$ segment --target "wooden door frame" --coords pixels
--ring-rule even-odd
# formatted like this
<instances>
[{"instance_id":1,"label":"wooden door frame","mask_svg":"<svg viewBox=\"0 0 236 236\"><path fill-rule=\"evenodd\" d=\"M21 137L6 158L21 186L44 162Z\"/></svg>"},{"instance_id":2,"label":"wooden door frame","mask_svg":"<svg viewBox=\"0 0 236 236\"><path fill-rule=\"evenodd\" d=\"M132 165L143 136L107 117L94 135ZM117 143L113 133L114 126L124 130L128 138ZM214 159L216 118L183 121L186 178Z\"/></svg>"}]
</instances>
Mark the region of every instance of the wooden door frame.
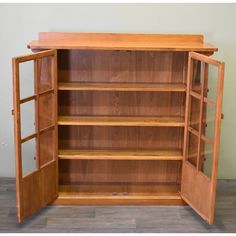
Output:
<instances>
[{"instance_id":1,"label":"wooden door frame","mask_svg":"<svg viewBox=\"0 0 236 236\"><path fill-rule=\"evenodd\" d=\"M57 50L47 50L45 51L39 52L32 54L16 57L12 59L13 85L13 103L14 125L14 131L15 153L16 189L16 201L18 213L17 214L18 222L20 222L26 217L23 217L22 197L23 191L22 186L23 179L39 171L46 166L54 162L56 166L56 191L58 194L58 160L57 156L58 148L58 139L57 116L58 118L57 109ZM53 93L55 97L54 98L54 112L54 124L49 127L39 130L39 96L51 93ZM20 96L20 73L19 64L29 61L34 61L34 95L21 99ZM42 166L40 166L39 161L39 135L53 128L54 130L55 146L54 155L54 159ZM20 105L30 101L35 101L35 126L36 128L34 133L23 138L21 136L21 114ZM22 171L22 143L30 140L36 137L36 168L34 171L23 176ZM52 89L47 90L43 92L39 93L39 76L38 63L40 59L45 57L53 57L53 64L51 69L52 75Z\"/></svg>"},{"instance_id":2,"label":"wooden door frame","mask_svg":"<svg viewBox=\"0 0 236 236\"><path fill-rule=\"evenodd\" d=\"M203 218L211 224L213 224L214 220L215 201L216 189L217 178L218 166L219 153L220 135L220 131L222 115L221 113L222 109L223 92L224 72L224 62L221 62L204 55L197 53L193 52L189 52L188 64L187 81L187 94L186 99L185 120L184 143L183 152L184 156L183 161L183 165L192 165L187 161L188 149L188 145L190 110L190 93L192 82L191 76L193 67L193 60L199 61L204 63L202 75L206 78L208 71L208 64L218 67L217 90L217 97L215 103L215 107L216 109L215 114L215 118L213 146L213 154L212 171L211 178L209 178L210 184L210 190L209 192L210 196L209 217L206 216L199 211L183 194L181 184L181 195L184 200ZM202 114L202 105L204 101L208 104L215 102L210 99L204 97L204 78L203 81L203 85L201 89L201 94L198 98L200 101L200 107L199 124L201 124ZM198 146L197 162L196 169L202 176L207 177L201 172L199 172L199 161L200 143ZM201 140L201 125L199 125L198 142ZM184 170L182 170L182 183L184 180Z\"/></svg>"}]
</instances>

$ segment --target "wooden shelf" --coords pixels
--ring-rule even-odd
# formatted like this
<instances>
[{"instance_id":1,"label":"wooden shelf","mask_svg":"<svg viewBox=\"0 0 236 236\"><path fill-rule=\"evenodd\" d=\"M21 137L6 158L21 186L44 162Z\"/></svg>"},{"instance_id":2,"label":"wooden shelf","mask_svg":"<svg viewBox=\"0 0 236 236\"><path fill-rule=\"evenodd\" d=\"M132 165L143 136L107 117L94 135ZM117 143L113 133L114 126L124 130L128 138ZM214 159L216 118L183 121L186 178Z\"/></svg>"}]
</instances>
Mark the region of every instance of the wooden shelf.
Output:
<instances>
[{"instance_id":1,"label":"wooden shelf","mask_svg":"<svg viewBox=\"0 0 236 236\"><path fill-rule=\"evenodd\" d=\"M179 193L180 186L176 184L168 184L146 183L86 183L81 183L77 185L59 185L59 194L58 198L53 204L79 204L83 205L87 204L114 205L118 204L123 205L130 204L139 205L144 204L148 205L153 204L167 205L176 204L184 204L184 203Z\"/></svg>"},{"instance_id":2,"label":"wooden shelf","mask_svg":"<svg viewBox=\"0 0 236 236\"><path fill-rule=\"evenodd\" d=\"M182 160L183 158L181 150L168 150L146 151L136 151L128 150L130 151L116 150L64 150L59 150L58 158L63 159L84 160Z\"/></svg>"},{"instance_id":3,"label":"wooden shelf","mask_svg":"<svg viewBox=\"0 0 236 236\"><path fill-rule=\"evenodd\" d=\"M186 85L184 84L170 84L172 83L167 84L143 83L89 83L81 82L79 83L75 82L71 82L69 83L59 83L58 88L58 90L65 90L86 91L142 91L149 91L170 92L185 92L186 90Z\"/></svg>"},{"instance_id":4,"label":"wooden shelf","mask_svg":"<svg viewBox=\"0 0 236 236\"><path fill-rule=\"evenodd\" d=\"M68 125L89 126L153 126L174 127L184 127L184 118L180 117L124 117L118 116L120 117L108 116L59 116L58 121L58 125Z\"/></svg>"},{"instance_id":5,"label":"wooden shelf","mask_svg":"<svg viewBox=\"0 0 236 236\"><path fill-rule=\"evenodd\" d=\"M186 204L182 199L179 193L174 194L158 195L159 194L154 195L134 196L136 195L128 196L110 196L98 195L94 196L88 195L63 195L65 194L59 192L58 197L52 204L57 205L184 205Z\"/></svg>"}]
</instances>

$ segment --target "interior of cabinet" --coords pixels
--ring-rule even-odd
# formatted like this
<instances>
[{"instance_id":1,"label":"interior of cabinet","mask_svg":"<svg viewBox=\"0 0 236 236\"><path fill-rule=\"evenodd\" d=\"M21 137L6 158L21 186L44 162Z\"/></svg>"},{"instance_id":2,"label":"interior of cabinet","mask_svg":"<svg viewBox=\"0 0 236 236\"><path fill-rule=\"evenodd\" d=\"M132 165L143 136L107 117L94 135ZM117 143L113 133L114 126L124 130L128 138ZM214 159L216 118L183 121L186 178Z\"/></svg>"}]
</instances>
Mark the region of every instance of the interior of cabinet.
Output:
<instances>
[{"instance_id":1,"label":"interior of cabinet","mask_svg":"<svg viewBox=\"0 0 236 236\"><path fill-rule=\"evenodd\" d=\"M70 199L88 200L105 199L99 203L108 203L114 200L120 201L129 200L135 204L135 200L146 200L150 202L161 200L181 200L178 193L180 189L181 161L183 157L183 144L187 65L187 52L131 51L73 50L58 50L58 106L59 186L59 200Z\"/></svg>"}]
</instances>

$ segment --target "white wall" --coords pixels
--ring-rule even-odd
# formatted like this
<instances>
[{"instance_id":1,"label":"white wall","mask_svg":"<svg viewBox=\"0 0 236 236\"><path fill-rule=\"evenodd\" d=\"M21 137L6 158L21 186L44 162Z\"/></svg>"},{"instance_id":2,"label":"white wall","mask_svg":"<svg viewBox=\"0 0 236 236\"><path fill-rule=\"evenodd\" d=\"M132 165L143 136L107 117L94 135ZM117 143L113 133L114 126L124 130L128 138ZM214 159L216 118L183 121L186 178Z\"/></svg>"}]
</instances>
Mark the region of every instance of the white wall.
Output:
<instances>
[{"instance_id":1,"label":"white wall","mask_svg":"<svg viewBox=\"0 0 236 236\"><path fill-rule=\"evenodd\" d=\"M37 38L38 31L69 31L92 32L118 32L141 33L179 33L204 34L206 40L214 44L219 48L219 52L215 54L215 57L225 61L226 65L224 99L223 109L225 116L222 127L220 153L219 178L236 178L236 111L235 107L236 99L236 33L235 29L236 19L236 4L0 4L0 106L1 110L0 115L0 176L15 176L14 160L13 127L13 120L11 115L12 103L12 84L11 57L30 52L26 47L27 43L32 40Z\"/></svg>"}]
</instances>

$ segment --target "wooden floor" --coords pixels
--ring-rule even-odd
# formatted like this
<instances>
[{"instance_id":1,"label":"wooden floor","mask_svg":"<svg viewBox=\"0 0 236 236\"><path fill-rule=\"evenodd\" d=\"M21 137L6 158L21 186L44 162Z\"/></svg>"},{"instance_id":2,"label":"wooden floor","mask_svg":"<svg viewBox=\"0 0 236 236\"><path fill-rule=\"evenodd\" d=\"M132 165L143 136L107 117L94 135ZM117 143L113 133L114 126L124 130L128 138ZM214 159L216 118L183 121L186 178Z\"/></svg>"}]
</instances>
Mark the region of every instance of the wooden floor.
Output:
<instances>
[{"instance_id":1,"label":"wooden floor","mask_svg":"<svg viewBox=\"0 0 236 236\"><path fill-rule=\"evenodd\" d=\"M215 224L211 226L206 223L187 206L49 206L42 210L36 215L19 224L16 221L15 196L15 180L8 178L0 178L0 232L27 232L31 233L36 232L86 232L90 233L97 232L103 233L116 232L138 233L151 232L200 232L236 232L236 180L220 180L218 186L217 203L215 219Z\"/></svg>"}]
</instances>

